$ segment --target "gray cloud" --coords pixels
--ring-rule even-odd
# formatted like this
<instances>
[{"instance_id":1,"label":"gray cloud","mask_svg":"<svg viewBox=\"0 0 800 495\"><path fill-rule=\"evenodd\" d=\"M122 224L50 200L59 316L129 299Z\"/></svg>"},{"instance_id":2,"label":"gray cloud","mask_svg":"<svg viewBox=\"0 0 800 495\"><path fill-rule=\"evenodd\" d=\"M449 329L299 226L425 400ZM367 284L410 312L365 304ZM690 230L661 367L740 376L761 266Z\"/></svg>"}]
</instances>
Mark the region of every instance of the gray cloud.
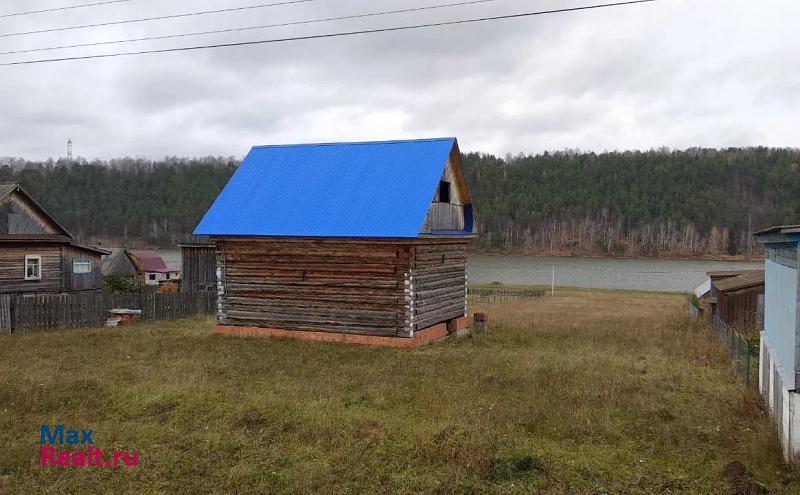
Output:
<instances>
[{"instance_id":1,"label":"gray cloud","mask_svg":"<svg viewBox=\"0 0 800 495\"><path fill-rule=\"evenodd\" d=\"M498 153L575 148L590 150L668 147L752 145L797 146L793 123L800 110L800 73L791 67L800 50L791 20L800 14L800 4L791 0L775 0L769 7L743 0L662 0L653 4L462 26L313 41L157 55L0 68L0 155L37 159L62 156L67 137L73 137L77 153L86 157L189 155L242 155L254 144L458 135L463 149ZM2 50L281 22L434 4L436 0L368 2L364 0L321 1L239 13L0 39ZM195 38L9 56L0 56L0 60L22 60L47 55L73 55L323 33L581 5L589 0L499 0L487 5L333 23L289 27ZM0 33L247 4L242 0L155 3L143 0L118 5L47 15L0 19ZM54 1L18 1L4 2L4 12L54 5Z\"/></svg>"}]
</instances>

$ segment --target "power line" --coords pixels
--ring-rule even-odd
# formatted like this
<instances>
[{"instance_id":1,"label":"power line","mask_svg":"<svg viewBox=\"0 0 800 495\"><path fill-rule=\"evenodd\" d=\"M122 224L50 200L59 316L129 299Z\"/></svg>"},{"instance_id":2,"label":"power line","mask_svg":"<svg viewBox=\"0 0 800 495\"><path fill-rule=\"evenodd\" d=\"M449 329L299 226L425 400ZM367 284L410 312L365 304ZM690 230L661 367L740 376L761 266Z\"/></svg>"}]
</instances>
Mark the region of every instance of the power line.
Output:
<instances>
[{"instance_id":1,"label":"power line","mask_svg":"<svg viewBox=\"0 0 800 495\"><path fill-rule=\"evenodd\" d=\"M101 54L10 62L0 63L0 66L24 65L66 61L95 59L150 54L175 52L230 47L236 47L297 41L323 39L391 32L458 25L501 20L514 19L551 14L573 12L654 2L658 0L633 0L621 2L610 3L514 14L421 24L364 30L270 39L182 47Z\"/></svg>"},{"instance_id":2,"label":"power line","mask_svg":"<svg viewBox=\"0 0 800 495\"><path fill-rule=\"evenodd\" d=\"M110 0L106 1L102 1L77 5L48 8L44 9L20 12L0 14L0 18L6 18L10 17L44 13L62 11L98 6L127 2L133 1L131 0Z\"/></svg>"},{"instance_id":3,"label":"power line","mask_svg":"<svg viewBox=\"0 0 800 495\"><path fill-rule=\"evenodd\" d=\"M175 14L160 16L113 21L91 24L79 25L12 33L0 34L0 38L38 34L97 27L146 22L160 20L180 18L203 15L242 11L288 5L313 2L317 0L287 0L281 2L261 4L220 9Z\"/></svg>"},{"instance_id":4,"label":"power line","mask_svg":"<svg viewBox=\"0 0 800 495\"><path fill-rule=\"evenodd\" d=\"M216 30L155 36L127 39L56 46L50 47L26 49L0 52L0 55L6 55L67 49L100 46L135 42L150 41L198 36L255 30L279 27L284 27L317 23L372 17L431 10L460 6L464 6L494 2L499 0L473 0L429 6L350 15L298 21Z\"/></svg>"}]
</instances>

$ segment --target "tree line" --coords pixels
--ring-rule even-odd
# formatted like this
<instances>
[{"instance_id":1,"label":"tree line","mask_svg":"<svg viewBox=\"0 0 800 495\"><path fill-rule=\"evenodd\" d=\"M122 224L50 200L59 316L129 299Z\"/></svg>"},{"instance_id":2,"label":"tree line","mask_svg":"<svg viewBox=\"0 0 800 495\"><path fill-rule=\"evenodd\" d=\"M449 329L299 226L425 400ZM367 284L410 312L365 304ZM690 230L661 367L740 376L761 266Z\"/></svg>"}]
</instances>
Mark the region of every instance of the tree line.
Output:
<instances>
[{"instance_id":1,"label":"tree line","mask_svg":"<svg viewBox=\"0 0 800 495\"><path fill-rule=\"evenodd\" d=\"M463 162L477 214L480 236L474 246L481 250L533 254L696 255L757 254L761 249L750 233L771 224L800 223L800 149L750 148L666 150L590 153L571 151L499 157L482 153L464 153ZM89 243L165 246L192 238L190 233L239 164L233 157L173 158L158 160L124 158L106 161L65 160L37 162L18 159L0 160L0 182L16 181L75 234Z\"/></svg>"}]
</instances>

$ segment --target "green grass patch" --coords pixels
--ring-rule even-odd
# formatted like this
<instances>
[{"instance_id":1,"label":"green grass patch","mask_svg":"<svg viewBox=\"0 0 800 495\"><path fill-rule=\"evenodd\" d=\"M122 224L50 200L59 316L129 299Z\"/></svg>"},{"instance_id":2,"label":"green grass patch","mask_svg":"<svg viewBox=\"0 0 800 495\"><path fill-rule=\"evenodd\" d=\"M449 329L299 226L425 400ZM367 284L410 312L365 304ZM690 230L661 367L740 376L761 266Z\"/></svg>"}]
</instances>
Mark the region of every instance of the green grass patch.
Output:
<instances>
[{"instance_id":1,"label":"green grass patch","mask_svg":"<svg viewBox=\"0 0 800 495\"><path fill-rule=\"evenodd\" d=\"M725 354L703 325L682 315L686 300L677 295L560 289L556 296L474 307L489 314L488 332L411 350L212 335L213 321L201 319L139 325L117 329L95 329L0 337L0 493L499 493L627 493L728 493L735 488L725 474L726 466L737 460L773 493L800 493L800 475L782 464L777 440L756 396L745 391L732 374ZM55 424L93 429L97 447L141 452L137 468L40 468L38 461L38 425Z\"/></svg>"}]
</instances>

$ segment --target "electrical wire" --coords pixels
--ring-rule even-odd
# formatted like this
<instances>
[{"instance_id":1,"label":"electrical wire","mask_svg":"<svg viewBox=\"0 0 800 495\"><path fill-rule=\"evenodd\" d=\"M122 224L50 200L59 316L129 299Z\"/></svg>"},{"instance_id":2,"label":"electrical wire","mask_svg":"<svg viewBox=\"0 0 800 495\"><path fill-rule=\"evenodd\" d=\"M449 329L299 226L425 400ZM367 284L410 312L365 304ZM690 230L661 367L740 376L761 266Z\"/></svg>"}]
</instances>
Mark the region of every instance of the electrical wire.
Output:
<instances>
[{"instance_id":1,"label":"electrical wire","mask_svg":"<svg viewBox=\"0 0 800 495\"><path fill-rule=\"evenodd\" d=\"M167 53L229 47L237 47L279 43L295 41L326 39L380 33L469 24L483 22L523 18L542 15L573 12L656 2L658 0L632 0L630 1L610 3L523 13L448 21L373 29L311 35L227 43L147 50L67 57L10 62L0 63L0 66L8 66L36 64L67 61L98 59L161 53Z\"/></svg>"},{"instance_id":2,"label":"electrical wire","mask_svg":"<svg viewBox=\"0 0 800 495\"><path fill-rule=\"evenodd\" d=\"M282 27L364 18L440 9L461 6L489 3L499 0L472 0L467 1L429 6L350 15L270 24L235 28L165 35L86 43L39 48L25 49L1 52L0 55L6 55L67 49L110 45L136 42L151 41L218 34Z\"/></svg>"},{"instance_id":3,"label":"electrical wire","mask_svg":"<svg viewBox=\"0 0 800 495\"><path fill-rule=\"evenodd\" d=\"M102 1L90 3L76 5L57 7L29 11L10 13L0 14L0 18L6 18L10 17L44 13L62 11L98 6L120 3L129 2L134 0L109 0L107 1Z\"/></svg>"},{"instance_id":4,"label":"electrical wire","mask_svg":"<svg viewBox=\"0 0 800 495\"><path fill-rule=\"evenodd\" d=\"M0 38L30 35L91 28L127 24L146 22L203 15L234 12L296 4L313 2L318 0L288 0L280 2L261 4L202 11L198 11L160 16L112 21L99 23L60 27L22 32L0 34Z\"/></svg>"}]
</instances>

